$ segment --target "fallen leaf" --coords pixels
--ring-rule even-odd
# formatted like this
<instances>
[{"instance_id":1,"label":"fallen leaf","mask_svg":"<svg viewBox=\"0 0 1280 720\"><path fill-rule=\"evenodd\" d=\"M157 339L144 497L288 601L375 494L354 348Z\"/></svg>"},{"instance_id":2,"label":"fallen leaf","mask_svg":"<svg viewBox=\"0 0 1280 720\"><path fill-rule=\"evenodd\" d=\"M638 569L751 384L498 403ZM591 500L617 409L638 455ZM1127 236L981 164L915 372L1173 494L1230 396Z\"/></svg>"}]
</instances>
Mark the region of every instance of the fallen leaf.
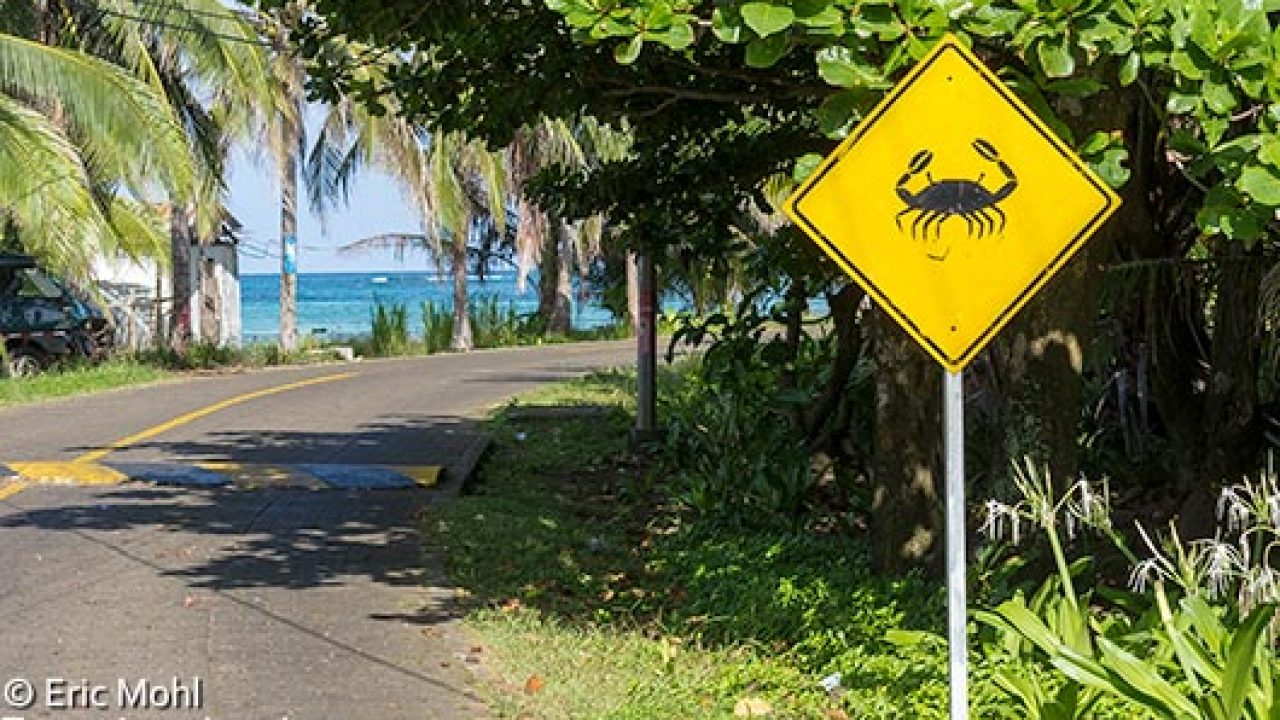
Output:
<instances>
[{"instance_id":1,"label":"fallen leaf","mask_svg":"<svg viewBox=\"0 0 1280 720\"><path fill-rule=\"evenodd\" d=\"M508 599L501 604L500 608L502 612L511 612L518 611L521 607L521 602L519 598L512 597Z\"/></svg>"},{"instance_id":2,"label":"fallen leaf","mask_svg":"<svg viewBox=\"0 0 1280 720\"><path fill-rule=\"evenodd\" d=\"M733 712L736 717L759 717L771 715L773 710L772 706L765 700L758 698L745 698L740 700L735 704Z\"/></svg>"},{"instance_id":3,"label":"fallen leaf","mask_svg":"<svg viewBox=\"0 0 1280 720\"><path fill-rule=\"evenodd\" d=\"M830 708L825 711L825 716L826 720L850 720L848 714L840 708Z\"/></svg>"},{"instance_id":4,"label":"fallen leaf","mask_svg":"<svg viewBox=\"0 0 1280 720\"><path fill-rule=\"evenodd\" d=\"M526 679L524 686L524 692L529 695L533 695L539 693L543 688L545 683L541 677L537 675L531 675Z\"/></svg>"},{"instance_id":5,"label":"fallen leaf","mask_svg":"<svg viewBox=\"0 0 1280 720\"><path fill-rule=\"evenodd\" d=\"M479 654L483 652L483 647L478 645L470 647L470 652L474 654Z\"/></svg>"}]
</instances>

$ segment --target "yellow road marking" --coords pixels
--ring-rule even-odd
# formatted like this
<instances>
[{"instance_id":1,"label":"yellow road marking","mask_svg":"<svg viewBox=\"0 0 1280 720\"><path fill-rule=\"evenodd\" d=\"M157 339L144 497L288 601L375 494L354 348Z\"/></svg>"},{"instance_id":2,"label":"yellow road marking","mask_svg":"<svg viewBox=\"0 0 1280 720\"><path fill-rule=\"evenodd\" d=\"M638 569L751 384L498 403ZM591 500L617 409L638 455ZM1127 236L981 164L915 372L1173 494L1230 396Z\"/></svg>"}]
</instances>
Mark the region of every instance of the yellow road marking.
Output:
<instances>
[{"instance_id":1,"label":"yellow road marking","mask_svg":"<svg viewBox=\"0 0 1280 720\"><path fill-rule=\"evenodd\" d=\"M196 467L228 476L236 486L246 489L301 487L316 490L324 489L329 486L317 478L291 467L274 465L248 464L218 461L196 463Z\"/></svg>"},{"instance_id":2,"label":"yellow road marking","mask_svg":"<svg viewBox=\"0 0 1280 720\"><path fill-rule=\"evenodd\" d=\"M390 469L413 480L422 487L431 487L436 485L442 469L440 466L389 466Z\"/></svg>"},{"instance_id":3,"label":"yellow road marking","mask_svg":"<svg viewBox=\"0 0 1280 720\"><path fill-rule=\"evenodd\" d=\"M10 462L6 464L24 480L39 483L70 483L82 485L112 485L121 483L129 479L126 474L96 463L88 462L72 461L70 462Z\"/></svg>"},{"instance_id":4,"label":"yellow road marking","mask_svg":"<svg viewBox=\"0 0 1280 720\"><path fill-rule=\"evenodd\" d=\"M14 481L0 487L0 500L6 499L14 495L28 487L26 483L21 481Z\"/></svg>"},{"instance_id":5,"label":"yellow road marking","mask_svg":"<svg viewBox=\"0 0 1280 720\"><path fill-rule=\"evenodd\" d=\"M263 389L225 399L194 411L184 414L165 422L118 440L102 448L85 453L72 461L78 463L93 463L101 460L111 453L149 439L183 425L188 424L224 409L256 399L317 384L353 378L357 373L348 372L318 377Z\"/></svg>"}]
</instances>

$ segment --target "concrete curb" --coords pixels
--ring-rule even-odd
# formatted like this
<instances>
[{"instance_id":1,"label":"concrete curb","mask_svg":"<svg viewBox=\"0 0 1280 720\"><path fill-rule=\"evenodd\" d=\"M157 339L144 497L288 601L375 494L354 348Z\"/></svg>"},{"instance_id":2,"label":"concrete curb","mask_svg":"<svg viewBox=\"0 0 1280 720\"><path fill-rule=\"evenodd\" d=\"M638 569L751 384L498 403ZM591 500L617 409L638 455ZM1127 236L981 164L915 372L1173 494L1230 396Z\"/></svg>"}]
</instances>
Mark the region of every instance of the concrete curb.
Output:
<instances>
[{"instance_id":1,"label":"concrete curb","mask_svg":"<svg viewBox=\"0 0 1280 720\"><path fill-rule=\"evenodd\" d=\"M463 452L445 465L439 481L429 489L435 501L444 501L458 497L470 482L484 455L488 450L492 442L492 437L488 433L476 432L471 441Z\"/></svg>"}]
</instances>

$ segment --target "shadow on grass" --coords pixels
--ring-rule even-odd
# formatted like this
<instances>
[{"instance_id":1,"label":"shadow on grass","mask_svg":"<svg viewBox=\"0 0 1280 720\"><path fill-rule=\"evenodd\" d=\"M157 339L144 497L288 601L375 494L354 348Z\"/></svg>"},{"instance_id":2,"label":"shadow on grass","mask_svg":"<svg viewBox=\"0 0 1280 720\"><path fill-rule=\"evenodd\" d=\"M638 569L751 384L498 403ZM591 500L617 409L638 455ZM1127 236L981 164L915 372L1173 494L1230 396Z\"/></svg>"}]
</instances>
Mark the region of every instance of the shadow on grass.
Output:
<instances>
[{"instance_id":1,"label":"shadow on grass","mask_svg":"<svg viewBox=\"0 0 1280 720\"><path fill-rule=\"evenodd\" d=\"M468 590L478 604L509 610L531 609L569 624L693 638L706 648L754 647L770 654L789 656L814 673L856 662L858 657L885 650L888 629L941 630L944 600L940 588L920 578L889 580L872 572L863 538L814 533L792 533L716 524L683 516L665 504L670 480L629 452L627 436L632 421L623 401L608 402L609 396L634 391L634 378L623 372L593 375L576 389L578 397L615 408L615 412L595 418L564 416L522 417L500 414L492 423L496 441L472 494L433 513L431 538L447 554L451 579ZM545 402L571 406L575 392L563 389ZM898 683L933 677L931 669L922 668L920 678L900 677Z\"/></svg>"}]
</instances>

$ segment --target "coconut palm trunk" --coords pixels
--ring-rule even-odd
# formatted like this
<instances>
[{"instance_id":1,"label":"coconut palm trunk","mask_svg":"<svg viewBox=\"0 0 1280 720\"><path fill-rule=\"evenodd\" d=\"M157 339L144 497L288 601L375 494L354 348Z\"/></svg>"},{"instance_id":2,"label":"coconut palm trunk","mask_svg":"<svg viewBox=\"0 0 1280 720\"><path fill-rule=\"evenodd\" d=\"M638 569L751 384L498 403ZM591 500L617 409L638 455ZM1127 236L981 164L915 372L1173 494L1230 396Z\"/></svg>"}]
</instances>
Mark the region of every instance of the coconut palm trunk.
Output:
<instances>
[{"instance_id":1,"label":"coconut palm trunk","mask_svg":"<svg viewBox=\"0 0 1280 720\"><path fill-rule=\"evenodd\" d=\"M454 237L449 246L451 269L453 280L453 297L454 319L451 349L458 352L466 352L472 350L474 345L469 313L469 304L467 250L467 239L463 237Z\"/></svg>"},{"instance_id":2,"label":"coconut palm trunk","mask_svg":"<svg viewBox=\"0 0 1280 720\"><path fill-rule=\"evenodd\" d=\"M568 228L562 219L552 216L550 220L546 248L544 249L542 266L543 274L540 278L540 312L546 321L546 333L551 334L566 334L570 329L572 281L571 280L573 252L569 242Z\"/></svg>"},{"instance_id":3,"label":"coconut palm trunk","mask_svg":"<svg viewBox=\"0 0 1280 720\"><path fill-rule=\"evenodd\" d=\"M280 304L280 346L286 352L296 351L298 345L297 312L297 205L298 181L297 170L298 160L295 148L299 145L296 137L285 137L283 146L290 149L280 161L281 209L281 253Z\"/></svg>"},{"instance_id":4,"label":"coconut palm trunk","mask_svg":"<svg viewBox=\"0 0 1280 720\"><path fill-rule=\"evenodd\" d=\"M191 338L191 298L190 267L192 248L192 210L187 204L175 202L170 207L171 269L171 311L168 329L168 345L171 350L180 354L184 353Z\"/></svg>"}]
</instances>

